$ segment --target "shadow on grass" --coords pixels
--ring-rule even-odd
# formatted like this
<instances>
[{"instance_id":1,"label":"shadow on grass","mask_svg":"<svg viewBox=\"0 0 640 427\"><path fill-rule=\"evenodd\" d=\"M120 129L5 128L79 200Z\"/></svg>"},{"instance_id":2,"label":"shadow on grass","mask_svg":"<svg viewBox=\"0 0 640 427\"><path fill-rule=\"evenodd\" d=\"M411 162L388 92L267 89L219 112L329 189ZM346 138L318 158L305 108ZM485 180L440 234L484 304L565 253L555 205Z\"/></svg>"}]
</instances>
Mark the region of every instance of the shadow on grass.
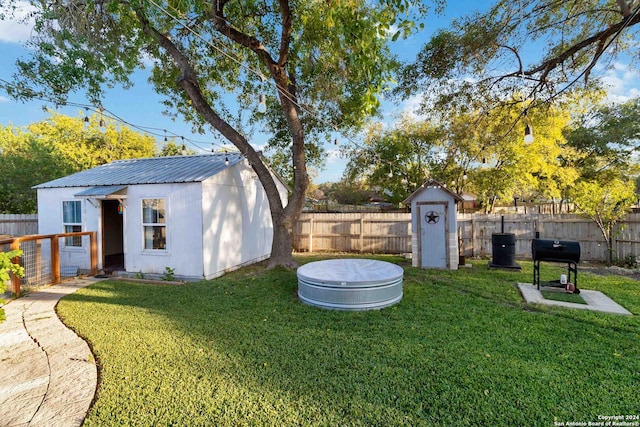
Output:
<instances>
[{"instance_id":1,"label":"shadow on grass","mask_svg":"<svg viewBox=\"0 0 640 427\"><path fill-rule=\"evenodd\" d=\"M65 321L91 342L102 367L99 396L85 425L124 424L138 425L157 424L222 425L238 424L279 425L552 425L555 419L595 421L601 413L634 413L639 369L637 332L638 322L611 315L554 310L524 311L519 293L513 285L528 273L497 271L479 265L470 270L448 271L421 270L405 266L404 297L399 304L380 311L354 312L327 311L307 306L297 301L295 272L282 270L266 271L251 266L215 280L174 288L109 281L93 285L63 299L58 308ZM390 256L378 259L402 261Z\"/></svg>"}]
</instances>

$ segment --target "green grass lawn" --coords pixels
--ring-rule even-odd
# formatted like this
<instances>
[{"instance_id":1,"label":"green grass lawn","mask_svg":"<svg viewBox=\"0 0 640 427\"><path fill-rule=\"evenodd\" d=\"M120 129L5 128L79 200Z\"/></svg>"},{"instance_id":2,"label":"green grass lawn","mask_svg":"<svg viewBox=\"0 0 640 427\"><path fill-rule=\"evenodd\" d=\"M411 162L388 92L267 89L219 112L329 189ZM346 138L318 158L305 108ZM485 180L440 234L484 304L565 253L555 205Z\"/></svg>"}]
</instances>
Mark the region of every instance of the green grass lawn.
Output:
<instances>
[{"instance_id":1,"label":"green grass lawn","mask_svg":"<svg viewBox=\"0 0 640 427\"><path fill-rule=\"evenodd\" d=\"M640 283L614 276L602 277L580 273L580 288L601 290L637 316L624 316L555 307L524 305L515 283L532 281L532 263L522 262L523 272L489 270L486 262L476 262L471 270L441 271L414 269L403 259L389 256L376 258L398 263L405 267L404 298L399 304L379 311L355 312L327 311L299 303L295 271L267 271L253 265L215 280L176 286L104 281L65 297L58 305L59 316L91 344L99 364L100 378L96 400L86 419L85 426L195 425L210 426L240 425L409 426L552 426L556 422L596 422L599 415L640 415L638 393L640 381ZM541 275L558 276L561 270L543 266ZM321 258L301 256L302 263Z\"/></svg>"},{"instance_id":2,"label":"green grass lawn","mask_svg":"<svg viewBox=\"0 0 640 427\"><path fill-rule=\"evenodd\" d=\"M541 290L540 292L545 299L559 301L581 304L587 304L580 294L572 293L568 293L563 290Z\"/></svg>"}]
</instances>

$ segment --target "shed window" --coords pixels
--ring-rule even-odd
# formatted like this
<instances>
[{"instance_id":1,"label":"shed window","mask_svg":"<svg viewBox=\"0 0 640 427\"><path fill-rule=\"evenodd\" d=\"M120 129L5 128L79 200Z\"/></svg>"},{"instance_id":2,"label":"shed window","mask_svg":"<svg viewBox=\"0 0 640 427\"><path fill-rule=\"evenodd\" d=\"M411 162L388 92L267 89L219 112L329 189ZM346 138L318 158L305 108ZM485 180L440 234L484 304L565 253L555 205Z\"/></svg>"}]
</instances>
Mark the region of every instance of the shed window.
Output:
<instances>
[{"instance_id":1,"label":"shed window","mask_svg":"<svg viewBox=\"0 0 640 427\"><path fill-rule=\"evenodd\" d=\"M82 231L82 224L81 201L63 201L63 225L65 233L78 232ZM82 247L82 236L74 236L72 237L65 237L65 246L78 247Z\"/></svg>"},{"instance_id":2,"label":"shed window","mask_svg":"<svg viewBox=\"0 0 640 427\"><path fill-rule=\"evenodd\" d=\"M142 217L144 233L144 249L151 250L166 250L166 212L164 199L142 199Z\"/></svg>"}]
</instances>

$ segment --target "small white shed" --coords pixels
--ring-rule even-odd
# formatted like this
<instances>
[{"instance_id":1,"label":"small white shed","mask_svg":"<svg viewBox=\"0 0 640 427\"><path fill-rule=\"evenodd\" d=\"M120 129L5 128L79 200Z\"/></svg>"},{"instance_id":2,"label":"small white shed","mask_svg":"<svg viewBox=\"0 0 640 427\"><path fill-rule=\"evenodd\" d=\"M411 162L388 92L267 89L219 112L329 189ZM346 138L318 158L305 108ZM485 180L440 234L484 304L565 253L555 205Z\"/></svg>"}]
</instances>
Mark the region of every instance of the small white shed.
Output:
<instances>
[{"instance_id":1,"label":"small white shed","mask_svg":"<svg viewBox=\"0 0 640 427\"><path fill-rule=\"evenodd\" d=\"M99 268L107 271L120 270L132 274L163 275L167 267L174 270L175 277L190 280L217 277L240 266L260 261L270 256L273 231L268 201L264 190L257 176L245 158L239 154L208 154L202 155L120 160L36 186L38 197L38 228L40 234L82 231L97 231ZM61 259L89 251L88 245L80 239L67 238L61 249ZM287 186L275 175L283 204L287 201Z\"/></svg>"},{"instance_id":2,"label":"small white shed","mask_svg":"<svg viewBox=\"0 0 640 427\"><path fill-rule=\"evenodd\" d=\"M452 192L435 180L428 180L406 199L403 203L411 206L412 218L412 263L413 267L448 269L458 269L459 260L457 230L457 203L463 200L458 194Z\"/></svg>"}]
</instances>

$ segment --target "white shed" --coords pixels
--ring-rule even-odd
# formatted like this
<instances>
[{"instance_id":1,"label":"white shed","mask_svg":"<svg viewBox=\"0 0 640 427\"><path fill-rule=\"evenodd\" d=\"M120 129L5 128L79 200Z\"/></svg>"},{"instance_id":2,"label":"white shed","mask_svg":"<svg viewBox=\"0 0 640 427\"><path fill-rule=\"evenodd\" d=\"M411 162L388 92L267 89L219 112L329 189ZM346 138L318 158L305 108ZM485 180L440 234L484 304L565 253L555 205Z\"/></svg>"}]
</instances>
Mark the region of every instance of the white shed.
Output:
<instances>
[{"instance_id":1,"label":"white shed","mask_svg":"<svg viewBox=\"0 0 640 427\"><path fill-rule=\"evenodd\" d=\"M411 205L412 219L412 263L414 267L447 269L458 269L459 260L457 230L457 202L464 200L457 194L452 192L435 180L428 180L405 200L404 204Z\"/></svg>"},{"instance_id":2,"label":"white shed","mask_svg":"<svg viewBox=\"0 0 640 427\"><path fill-rule=\"evenodd\" d=\"M217 277L240 266L260 261L270 256L273 231L268 201L264 190L257 176L245 158L239 154L210 154L202 155L120 160L36 186L38 197L38 227L40 235L77 231L97 231L99 268L107 271L120 270L132 274L163 275L167 268L173 269L175 277L190 280ZM65 240L61 252L61 259L89 251L86 242L70 238ZM287 201L287 186L275 176L283 204Z\"/></svg>"}]
</instances>

